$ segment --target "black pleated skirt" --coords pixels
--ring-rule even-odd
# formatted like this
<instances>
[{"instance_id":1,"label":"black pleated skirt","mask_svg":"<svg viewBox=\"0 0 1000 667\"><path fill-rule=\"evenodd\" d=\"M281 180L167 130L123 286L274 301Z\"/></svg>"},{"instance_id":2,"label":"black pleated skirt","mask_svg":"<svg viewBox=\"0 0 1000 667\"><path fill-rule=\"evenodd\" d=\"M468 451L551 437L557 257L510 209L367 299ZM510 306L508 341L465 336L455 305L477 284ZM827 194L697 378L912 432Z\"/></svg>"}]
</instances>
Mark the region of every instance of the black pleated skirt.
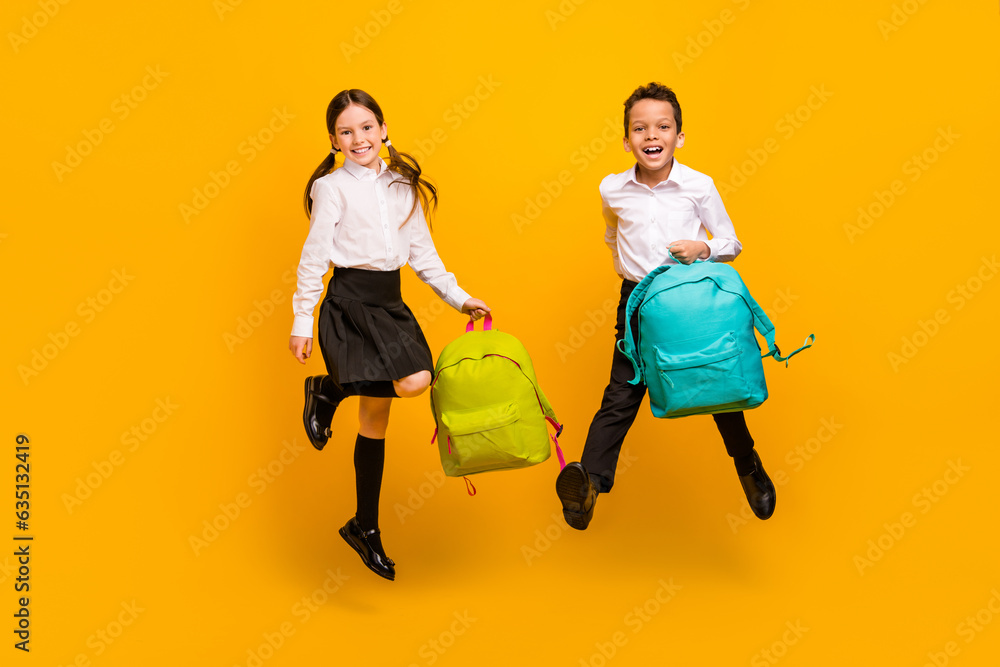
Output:
<instances>
[{"instance_id":1,"label":"black pleated skirt","mask_svg":"<svg viewBox=\"0 0 1000 667\"><path fill-rule=\"evenodd\" d=\"M397 380L422 370L433 372L433 362L430 349L416 319L400 297L400 271L381 271L336 267L320 309L318 328L319 345L329 374L339 383L364 381Z\"/></svg>"}]
</instances>

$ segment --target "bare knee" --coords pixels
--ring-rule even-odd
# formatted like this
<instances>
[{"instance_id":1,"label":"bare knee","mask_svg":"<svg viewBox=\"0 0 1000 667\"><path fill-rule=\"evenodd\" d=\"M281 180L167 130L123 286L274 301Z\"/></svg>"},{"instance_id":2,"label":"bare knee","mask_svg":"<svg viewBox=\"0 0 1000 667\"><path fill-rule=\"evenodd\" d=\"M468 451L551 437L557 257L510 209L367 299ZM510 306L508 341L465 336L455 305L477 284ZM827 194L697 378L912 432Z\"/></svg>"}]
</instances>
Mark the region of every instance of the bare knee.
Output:
<instances>
[{"instance_id":1,"label":"bare knee","mask_svg":"<svg viewBox=\"0 0 1000 667\"><path fill-rule=\"evenodd\" d=\"M394 382L394 387L398 396L403 397L414 397L423 393L429 385L431 380L431 373L428 371L420 371Z\"/></svg>"},{"instance_id":2,"label":"bare knee","mask_svg":"<svg viewBox=\"0 0 1000 667\"><path fill-rule=\"evenodd\" d=\"M384 438L388 424L392 398L361 397L359 408L359 433L365 437L374 438Z\"/></svg>"}]
</instances>

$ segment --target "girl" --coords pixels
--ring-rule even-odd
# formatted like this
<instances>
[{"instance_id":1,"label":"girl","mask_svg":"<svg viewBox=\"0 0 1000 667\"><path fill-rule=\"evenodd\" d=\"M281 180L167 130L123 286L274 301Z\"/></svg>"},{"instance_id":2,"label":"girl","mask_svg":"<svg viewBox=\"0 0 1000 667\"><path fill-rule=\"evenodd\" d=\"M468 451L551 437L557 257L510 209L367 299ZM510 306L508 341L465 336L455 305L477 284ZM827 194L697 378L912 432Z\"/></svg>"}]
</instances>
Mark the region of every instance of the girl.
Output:
<instances>
[{"instance_id":1,"label":"girl","mask_svg":"<svg viewBox=\"0 0 1000 667\"><path fill-rule=\"evenodd\" d=\"M434 248L424 210L437 207L436 188L422 178L417 160L392 148L381 108L371 96L361 90L351 89L339 92L328 106L326 118L332 150L311 176L305 190L304 203L311 225L299 262L297 290L293 298L294 321L288 348L303 365L312 352L313 313L322 293L322 279L332 264L335 268L318 316L319 345L329 375L306 378L303 419L310 442L321 450L331 436L330 423L338 404L349 395L360 395L359 428L354 454L358 511L339 532L372 572L391 580L395 577L394 562L383 552L378 525L378 505L384 460L385 436L392 397L417 397L431 384L433 365L430 349L413 314L400 298L400 268L406 264L446 302L477 321L490 310L483 301L470 297L444 267ZM387 166L379 155L384 143L391 159ZM335 168L336 156L344 154L343 167Z\"/></svg>"}]
</instances>

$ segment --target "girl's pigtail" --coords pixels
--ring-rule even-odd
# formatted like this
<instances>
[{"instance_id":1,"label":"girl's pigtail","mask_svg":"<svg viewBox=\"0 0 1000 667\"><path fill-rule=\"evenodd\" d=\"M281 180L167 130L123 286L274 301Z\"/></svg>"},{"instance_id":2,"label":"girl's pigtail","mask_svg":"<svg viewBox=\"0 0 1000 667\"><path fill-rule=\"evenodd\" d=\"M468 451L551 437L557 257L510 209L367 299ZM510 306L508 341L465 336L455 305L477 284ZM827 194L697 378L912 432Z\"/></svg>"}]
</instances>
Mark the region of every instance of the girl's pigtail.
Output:
<instances>
[{"instance_id":1,"label":"girl's pigtail","mask_svg":"<svg viewBox=\"0 0 1000 667\"><path fill-rule=\"evenodd\" d=\"M407 153L397 151L387 138L385 144L388 149L390 157L389 169L403 176L406 184L413 190L414 200L411 210L403 224L406 224L416 211L418 200L423 208L429 229L431 226L431 214L437 207L437 190L430 182L421 177L422 170L414 157Z\"/></svg>"},{"instance_id":2,"label":"girl's pigtail","mask_svg":"<svg viewBox=\"0 0 1000 667\"><path fill-rule=\"evenodd\" d=\"M311 217L312 199L310 195L312 186L315 180L332 172L335 167L337 149L331 148L331 152L324 159L314 171L309 180L305 189L303 202L307 217Z\"/></svg>"}]
</instances>

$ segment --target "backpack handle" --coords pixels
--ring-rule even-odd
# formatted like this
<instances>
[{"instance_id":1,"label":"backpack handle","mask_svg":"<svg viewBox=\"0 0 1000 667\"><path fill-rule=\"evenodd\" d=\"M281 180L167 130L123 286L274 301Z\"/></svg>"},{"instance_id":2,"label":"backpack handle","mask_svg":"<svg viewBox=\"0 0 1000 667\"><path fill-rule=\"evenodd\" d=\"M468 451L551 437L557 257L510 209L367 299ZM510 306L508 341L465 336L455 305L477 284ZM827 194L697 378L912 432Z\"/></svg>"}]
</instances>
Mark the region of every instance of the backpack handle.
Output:
<instances>
[{"instance_id":1,"label":"backpack handle","mask_svg":"<svg viewBox=\"0 0 1000 667\"><path fill-rule=\"evenodd\" d=\"M488 313L485 316L483 330L488 331L492 329L492 315ZM474 322L471 318L466 324L465 332L468 333L474 331Z\"/></svg>"}]
</instances>

